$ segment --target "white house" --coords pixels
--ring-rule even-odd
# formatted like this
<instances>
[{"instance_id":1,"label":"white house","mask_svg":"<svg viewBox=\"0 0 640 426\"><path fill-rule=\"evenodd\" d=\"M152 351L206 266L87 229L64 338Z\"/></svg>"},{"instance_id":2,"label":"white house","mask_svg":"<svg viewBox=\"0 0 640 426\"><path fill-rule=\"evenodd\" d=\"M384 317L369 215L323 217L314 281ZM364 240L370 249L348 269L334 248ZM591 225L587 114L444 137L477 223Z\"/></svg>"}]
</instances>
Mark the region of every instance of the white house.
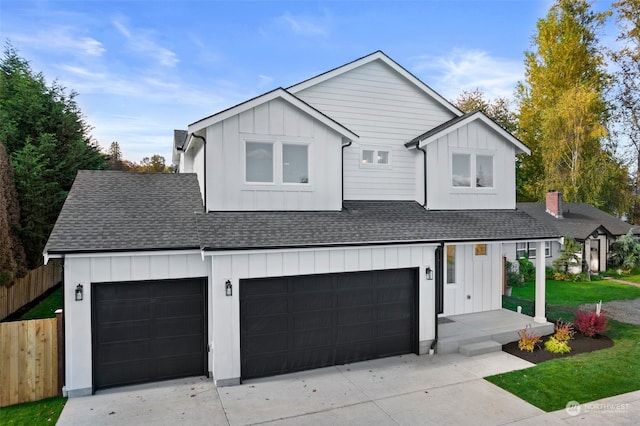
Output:
<instances>
[{"instance_id":1,"label":"white house","mask_svg":"<svg viewBox=\"0 0 640 426\"><path fill-rule=\"evenodd\" d=\"M45 258L62 257L65 265L66 391L72 397L108 387L190 375L211 374L218 385L236 384L245 379L407 353L424 354L437 345L439 317L501 309L504 247L526 240L543 248L546 241L558 239L558 233L515 207L515 154L530 152L526 146L481 113L464 114L382 52L374 53L285 89L277 89L190 124L186 131L175 131L174 160L180 173L166 175L119 172L80 172L45 249ZM544 322L544 262L538 269L535 322Z\"/></svg>"}]
</instances>

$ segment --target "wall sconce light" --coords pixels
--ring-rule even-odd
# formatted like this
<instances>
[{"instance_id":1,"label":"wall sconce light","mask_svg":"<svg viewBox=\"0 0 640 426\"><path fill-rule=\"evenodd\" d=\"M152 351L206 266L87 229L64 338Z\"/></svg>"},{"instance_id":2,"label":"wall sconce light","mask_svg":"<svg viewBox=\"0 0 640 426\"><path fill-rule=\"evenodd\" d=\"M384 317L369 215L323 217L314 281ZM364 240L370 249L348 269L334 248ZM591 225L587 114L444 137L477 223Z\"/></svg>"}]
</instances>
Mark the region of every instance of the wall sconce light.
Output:
<instances>
[{"instance_id":1,"label":"wall sconce light","mask_svg":"<svg viewBox=\"0 0 640 426\"><path fill-rule=\"evenodd\" d=\"M433 278L433 269L432 271L431 267L427 267L425 273L426 271L426 279L428 280L432 280Z\"/></svg>"},{"instance_id":2,"label":"wall sconce light","mask_svg":"<svg viewBox=\"0 0 640 426\"><path fill-rule=\"evenodd\" d=\"M232 285L230 281L231 280L227 280L225 284L225 295L228 296L232 296Z\"/></svg>"},{"instance_id":3,"label":"wall sconce light","mask_svg":"<svg viewBox=\"0 0 640 426\"><path fill-rule=\"evenodd\" d=\"M78 284L75 290L75 301L82 301L83 299L83 286L82 284Z\"/></svg>"}]
</instances>

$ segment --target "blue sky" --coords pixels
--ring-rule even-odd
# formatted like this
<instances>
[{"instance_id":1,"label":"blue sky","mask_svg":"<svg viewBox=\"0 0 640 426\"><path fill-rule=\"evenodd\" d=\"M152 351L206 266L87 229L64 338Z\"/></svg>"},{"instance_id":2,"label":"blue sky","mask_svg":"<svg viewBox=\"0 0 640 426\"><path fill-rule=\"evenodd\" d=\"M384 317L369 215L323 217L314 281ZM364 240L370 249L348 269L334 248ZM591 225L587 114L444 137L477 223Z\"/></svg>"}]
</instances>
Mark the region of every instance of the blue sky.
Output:
<instances>
[{"instance_id":1,"label":"blue sky","mask_svg":"<svg viewBox=\"0 0 640 426\"><path fill-rule=\"evenodd\" d=\"M359 1L144 1L60 1L0 0L0 40L11 43L36 71L42 71L49 81L56 80L79 94L77 101L88 122L93 128L92 135L105 149L113 141L119 141L125 159L138 162L145 156L161 153L170 163L173 128L186 129L188 124L276 87L288 86L378 50L383 51L448 99L455 99L462 90L480 88L490 97L505 96L511 98L516 81L524 79L524 52L530 48L537 20L545 15L551 3L547 0ZM604 44L615 39L615 28L611 24L601 37ZM610 2L600 1L593 6L597 10L608 7Z\"/></svg>"}]
</instances>

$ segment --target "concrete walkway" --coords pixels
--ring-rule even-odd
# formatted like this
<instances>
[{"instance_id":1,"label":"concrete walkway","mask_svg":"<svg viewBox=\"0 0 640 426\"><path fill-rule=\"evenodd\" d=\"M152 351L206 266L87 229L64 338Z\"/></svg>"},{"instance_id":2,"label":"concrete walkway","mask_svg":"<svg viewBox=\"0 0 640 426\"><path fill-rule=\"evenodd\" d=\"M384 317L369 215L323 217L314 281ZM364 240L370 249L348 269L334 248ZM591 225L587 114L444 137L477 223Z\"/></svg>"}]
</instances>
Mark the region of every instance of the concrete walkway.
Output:
<instances>
[{"instance_id":1,"label":"concrete walkway","mask_svg":"<svg viewBox=\"0 0 640 426\"><path fill-rule=\"evenodd\" d=\"M333 425L337 424L368 425L450 425L473 424L492 425L515 424L520 425L559 424L635 424L640 415L640 391L580 406L572 411L546 413L482 379L485 376L528 367L532 364L502 352L469 358L458 354L427 356L407 355L248 381L239 386L216 388L210 378L190 378L102 391L93 396L69 399L57 424L61 426L80 425L242 425L255 424L300 425Z\"/></svg>"}]
</instances>

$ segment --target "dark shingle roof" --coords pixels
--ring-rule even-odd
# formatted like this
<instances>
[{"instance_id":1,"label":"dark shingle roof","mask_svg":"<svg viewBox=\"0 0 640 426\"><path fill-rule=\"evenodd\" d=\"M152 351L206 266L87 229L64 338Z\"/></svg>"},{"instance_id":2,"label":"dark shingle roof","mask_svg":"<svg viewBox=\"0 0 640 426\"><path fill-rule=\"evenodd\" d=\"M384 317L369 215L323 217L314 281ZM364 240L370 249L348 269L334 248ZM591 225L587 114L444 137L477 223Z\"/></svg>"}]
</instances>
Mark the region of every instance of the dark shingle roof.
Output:
<instances>
[{"instance_id":1,"label":"dark shingle roof","mask_svg":"<svg viewBox=\"0 0 640 426\"><path fill-rule=\"evenodd\" d=\"M199 248L194 212L203 210L196 174L170 174L105 171L79 171L45 248L49 254L71 252L124 251Z\"/></svg>"},{"instance_id":2,"label":"dark shingle roof","mask_svg":"<svg viewBox=\"0 0 640 426\"><path fill-rule=\"evenodd\" d=\"M541 224L526 213L512 210L438 211L427 211L415 201L344 201L345 210L333 212L213 212L197 215L202 248L212 250L272 248L316 246L378 244L452 241L476 241L538 239L560 237L556 231Z\"/></svg>"},{"instance_id":3,"label":"dark shingle roof","mask_svg":"<svg viewBox=\"0 0 640 426\"><path fill-rule=\"evenodd\" d=\"M467 113L461 116L456 117L437 126L425 132L406 143L405 142L405 147L409 147L414 146L419 144L419 142L430 137L431 136L443 131L452 126L474 114L478 111L470 113Z\"/></svg>"},{"instance_id":4,"label":"dark shingle roof","mask_svg":"<svg viewBox=\"0 0 640 426\"><path fill-rule=\"evenodd\" d=\"M563 203L563 218L559 219L546 212L546 207L545 203L518 203L517 208L527 213L546 225L553 228L563 236L583 240L587 238L600 227L603 227L605 231L614 236L618 236L626 234L633 226L589 204L583 203Z\"/></svg>"}]
</instances>

